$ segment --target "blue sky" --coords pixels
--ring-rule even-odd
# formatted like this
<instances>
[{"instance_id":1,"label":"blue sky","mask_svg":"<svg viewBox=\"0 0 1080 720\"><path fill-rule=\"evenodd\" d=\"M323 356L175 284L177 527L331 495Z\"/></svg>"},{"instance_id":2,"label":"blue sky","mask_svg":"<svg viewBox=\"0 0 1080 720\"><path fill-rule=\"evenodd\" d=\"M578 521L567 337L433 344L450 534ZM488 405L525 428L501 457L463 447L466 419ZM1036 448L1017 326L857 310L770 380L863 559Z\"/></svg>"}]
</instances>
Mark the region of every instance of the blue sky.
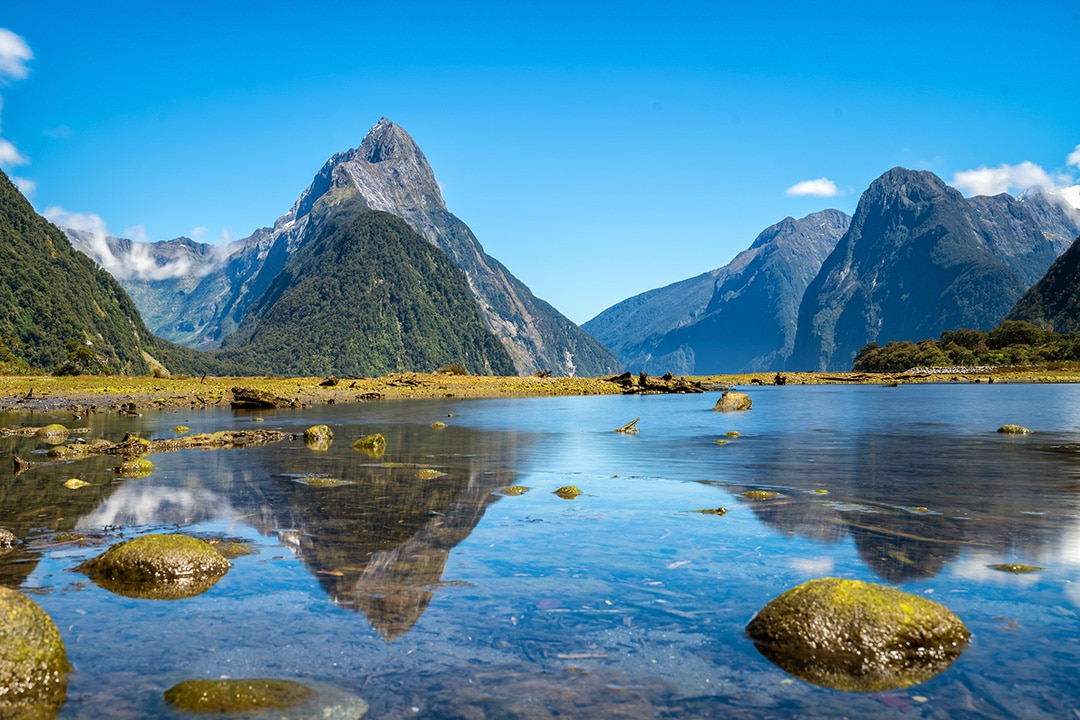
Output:
<instances>
[{"instance_id":1,"label":"blue sky","mask_svg":"<svg viewBox=\"0 0 1080 720\"><path fill-rule=\"evenodd\" d=\"M41 212L61 223L106 226L111 234L158 241L184 235L211 242L243 238L285 212L331 154L354 147L384 115L406 129L424 150L441 184L448 207L472 228L486 249L543 298L580 324L621 299L724 265L775 221L833 207L852 213L863 188L894 165L930 170L968 194L1022 189L1034 183L1075 186L1080 176L1080 87L1075 53L1080 32L1080 4L1072 2L747 3L703 2L226 2L9 2L0 17L0 164Z\"/></svg>"}]
</instances>

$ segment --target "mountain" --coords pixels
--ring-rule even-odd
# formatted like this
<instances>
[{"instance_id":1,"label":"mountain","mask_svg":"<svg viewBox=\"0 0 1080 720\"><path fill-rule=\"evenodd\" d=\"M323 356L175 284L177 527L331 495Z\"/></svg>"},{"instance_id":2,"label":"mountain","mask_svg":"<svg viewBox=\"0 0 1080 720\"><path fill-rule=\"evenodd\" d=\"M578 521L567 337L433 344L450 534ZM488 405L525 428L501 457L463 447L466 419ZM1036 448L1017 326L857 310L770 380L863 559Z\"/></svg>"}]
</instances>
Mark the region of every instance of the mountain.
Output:
<instances>
[{"instance_id":1,"label":"mountain","mask_svg":"<svg viewBox=\"0 0 1080 720\"><path fill-rule=\"evenodd\" d=\"M464 273L485 324L506 348L519 375L548 369L556 374L601 375L619 370L619 363L610 351L545 302L537 298L498 261L486 254L471 230L447 209L432 169L418 146L402 128L384 118L368 132L359 147L332 156L292 207L270 227L261 229L180 278L117 276L146 310L152 328L166 338L201 348L216 347L239 328L249 307L265 292L291 256L309 242L312 233L311 212L321 198L352 190L367 210L388 212L402 218L427 241L444 251ZM148 251L163 265L170 260L164 243L154 243Z\"/></svg>"},{"instance_id":2,"label":"mountain","mask_svg":"<svg viewBox=\"0 0 1080 720\"><path fill-rule=\"evenodd\" d=\"M71 246L63 232L36 213L5 173L0 170L0 305L5 309L0 318L0 370L9 373L32 371L110 371L137 374L150 372L144 351L158 352L155 341L124 289L108 274Z\"/></svg>"},{"instance_id":3,"label":"mountain","mask_svg":"<svg viewBox=\"0 0 1080 720\"><path fill-rule=\"evenodd\" d=\"M1031 228L1036 226L1020 204L998 199L968 201L931 172L894 168L875 180L862 195L849 228L808 287L800 306L795 346L786 368L794 370L849 370L857 350L871 341L914 340L939 336L942 331L959 328L990 329L1003 319L1028 286L1024 279L1037 272L1037 263L1053 254L1045 249L1050 241ZM1001 229L1011 224L1017 229L1011 238Z\"/></svg>"},{"instance_id":4,"label":"mountain","mask_svg":"<svg viewBox=\"0 0 1080 720\"><path fill-rule=\"evenodd\" d=\"M1080 333L1080 237L1077 237L1069 249L1054 262L1044 276L1023 295L1007 316L1006 320L1022 320L1062 334Z\"/></svg>"},{"instance_id":5,"label":"mountain","mask_svg":"<svg viewBox=\"0 0 1080 720\"><path fill-rule=\"evenodd\" d=\"M838 210L825 210L797 220L789 217L761 232L748 249L740 253L727 266L631 298L609 308L582 327L614 350L626 369L651 373L708 374L781 369L794 344L798 307L805 289L850 223L850 217Z\"/></svg>"},{"instance_id":6,"label":"mountain","mask_svg":"<svg viewBox=\"0 0 1080 720\"><path fill-rule=\"evenodd\" d=\"M337 197L329 208L312 210L312 233L302 248L292 255L248 312L238 331L226 339L226 346L213 354L255 372L300 376L341 375L371 376L404 371L430 371L455 363L480 374L514 374L513 362L497 339L485 328L465 277L446 254L423 239L399 217L379 211L369 211L352 190L353 197Z\"/></svg>"},{"instance_id":7,"label":"mountain","mask_svg":"<svg viewBox=\"0 0 1080 720\"><path fill-rule=\"evenodd\" d=\"M1052 244L1058 257L1070 248L1075 238L1080 235L1080 210L1077 206L1080 201L1080 194L1075 186L1064 190L1049 190L1039 187L1034 187L1025 191L1017 198L1029 211Z\"/></svg>"}]
</instances>

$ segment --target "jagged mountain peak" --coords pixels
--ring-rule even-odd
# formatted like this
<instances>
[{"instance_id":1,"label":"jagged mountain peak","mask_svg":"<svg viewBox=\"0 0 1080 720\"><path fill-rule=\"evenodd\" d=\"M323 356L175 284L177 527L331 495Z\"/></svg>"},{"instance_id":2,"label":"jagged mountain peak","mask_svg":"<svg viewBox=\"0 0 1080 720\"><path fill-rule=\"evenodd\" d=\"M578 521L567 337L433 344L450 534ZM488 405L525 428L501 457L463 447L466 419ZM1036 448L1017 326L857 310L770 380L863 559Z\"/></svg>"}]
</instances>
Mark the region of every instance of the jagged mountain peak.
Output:
<instances>
[{"instance_id":1,"label":"jagged mountain peak","mask_svg":"<svg viewBox=\"0 0 1080 720\"><path fill-rule=\"evenodd\" d=\"M872 182L859 204L864 200L869 204L887 207L898 201L906 203L919 204L932 202L946 195L958 200L962 198L960 192L947 185L940 177L929 171L913 170L897 166L886 172Z\"/></svg>"},{"instance_id":2,"label":"jagged mountain peak","mask_svg":"<svg viewBox=\"0 0 1080 720\"><path fill-rule=\"evenodd\" d=\"M371 163L378 163L407 157L411 155L422 154L414 140L405 130L383 116L366 134L359 148L359 153L362 158Z\"/></svg>"}]
</instances>

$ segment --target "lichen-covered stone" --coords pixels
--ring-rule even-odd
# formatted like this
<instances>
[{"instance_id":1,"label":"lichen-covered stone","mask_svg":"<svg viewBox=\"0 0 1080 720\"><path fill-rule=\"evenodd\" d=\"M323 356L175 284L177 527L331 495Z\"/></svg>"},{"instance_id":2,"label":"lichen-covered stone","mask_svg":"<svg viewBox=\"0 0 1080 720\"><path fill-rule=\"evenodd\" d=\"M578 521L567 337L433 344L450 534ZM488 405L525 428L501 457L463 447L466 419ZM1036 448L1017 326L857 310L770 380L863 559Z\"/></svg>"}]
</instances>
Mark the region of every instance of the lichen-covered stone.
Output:
<instances>
[{"instance_id":1,"label":"lichen-covered stone","mask_svg":"<svg viewBox=\"0 0 1080 720\"><path fill-rule=\"evenodd\" d=\"M875 584L836 578L825 578L807 582L784 593L770 602L748 624L746 632L764 656L784 670L810 683L847 691L869 692L909 687L925 681L946 669L966 647L970 634L960 619L945 607L926 598Z\"/></svg>"},{"instance_id":2,"label":"lichen-covered stone","mask_svg":"<svg viewBox=\"0 0 1080 720\"><path fill-rule=\"evenodd\" d=\"M386 441L383 435L377 433L358 439L353 445L354 448L374 457L380 457L385 453L386 447Z\"/></svg>"},{"instance_id":3,"label":"lichen-covered stone","mask_svg":"<svg viewBox=\"0 0 1080 720\"><path fill-rule=\"evenodd\" d=\"M368 702L331 684L305 680L304 682L275 678L242 678L238 679L191 679L177 684L164 693L165 702L176 710L201 716L240 717L257 720L360 720L369 710Z\"/></svg>"},{"instance_id":4,"label":"lichen-covered stone","mask_svg":"<svg viewBox=\"0 0 1080 720\"><path fill-rule=\"evenodd\" d=\"M155 469L153 463L147 459L143 458L134 458L123 461L113 468L114 472L118 477L127 478L141 478L149 476Z\"/></svg>"},{"instance_id":5,"label":"lichen-covered stone","mask_svg":"<svg viewBox=\"0 0 1080 720\"><path fill-rule=\"evenodd\" d=\"M730 391L724 391L712 409L715 411L724 412L743 411L751 409L752 402L750 397L745 393Z\"/></svg>"},{"instance_id":6,"label":"lichen-covered stone","mask_svg":"<svg viewBox=\"0 0 1080 720\"><path fill-rule=\"evenodd\" d=\"M55 718L66 697L67 672L70 668L61 636L54 622L41 607L21 593L4 587L0 587L0 686L0 718Z\"/></svg>"},{"instance_id":7,"label":"lichen-covered stone","mask_svg":"<svg viewBox=\"0 0 1080 720\"><path fill-rule=\"evenodd\" d=\"M230 564L214 546L202 540L181 534L152 534L138 537L115 545L103 554L80 565L77 569L91 577L100 586L121 595L149 599L178 599L198 595L211 587L228 571Z\"/></svg>"},{"instance_id":8,"label":"lichen-covered stone","mask_svg":"<svg viewBox=\"0 0 1080 720\"><path fill-rule=\"evenodd\" d=\"M303 437L305 445L314 450L328 450L334 436L332 431L326 424L309 427L305 432Z\"/></svg>"},{"instance_id":9,"label":"lichen-covered stone","mask_svg":"<svg viewBox=\"0 0 1080 720\"><path fill-rule=\"evenodd\" d=\"M298 706L314 698L316 694L310 687L294 681L275 679L195 679L181 682L163 693L166 702L176 708L187 712L225 714L242 713L270 709L284 709Z\"/></svg>"},{"instance_id":10,"label":"lichen-covered stone","mask_svg":"<svg viewBox=\"0 0 1080 720\"><path fill-rule=\"evenodd\" d=\"M40 428L35 433L35 437L40 441L52 445L57 445L61 444L67 440L70 431L64 426L60 424L50 424Z\"/></svg>"}]
</instances>

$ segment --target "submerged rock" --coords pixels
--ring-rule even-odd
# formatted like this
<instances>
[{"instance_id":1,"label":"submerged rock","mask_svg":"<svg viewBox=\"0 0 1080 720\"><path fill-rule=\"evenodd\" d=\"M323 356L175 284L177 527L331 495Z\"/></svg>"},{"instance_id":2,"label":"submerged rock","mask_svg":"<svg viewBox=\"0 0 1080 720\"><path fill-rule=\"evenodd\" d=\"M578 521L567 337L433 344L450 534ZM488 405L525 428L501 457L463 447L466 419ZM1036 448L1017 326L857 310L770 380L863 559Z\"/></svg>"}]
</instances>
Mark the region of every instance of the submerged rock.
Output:
<instances>
[{"instance_id":1,"label":"submerged rock","mask_svg":"<svg viewBox=\"0 0 1080 720\"><path fill-rule=\"evenodd\" d=\"M552 492L562 499L570 500L574 499L583 493L577 486L570 485L559 488Z\"/></svg>"},{"instance_id":2,"label":"submerged rock","mask_svg":"<svg viewBox=\"0 0 1080 720\"><path fill-rule=\"evenodd\" d=\"M328 450L334 436L332 431L326 424L309 427L305 432L303 437L305 445L314 450Z\"/></svg>"},{"instance_id":3,"label":"submerged rock","mask_svg":"<svg viewBox=\"0 0 1080 720\"><path fill-rule=\"evenodd\" d=\"M231 404L232 409L263 409L292 407L298 405L296 401L277 396L270 392L237 386L231 389L233 397Z\"/></svg>"},{"instance_id":4,"label":"submerged rock","mask_svg":"<svg viewBox=\"0 0 1080 720\"><path fill-rule=\"evenodd\" d=\"M367 713L369 706L362 698L325 683L272 678L244 678L240 679L193 679L178 683L164 693L165 702L179 711L204 715L242 717L256 720L357 720Z\"/></svg>"},{"instance_id":5,"label":"submerged rock","mask_svg":"<svg viewBox=\"0 0 1080 720\"><path fill-rule=\"evenodd\" d=\"M743 411L751 409L752 401L748 394L734 391L724 391L712 409L716 411L722 412Z\"/></svg>"},{"instance_id":6,"label":"submerged rock","mask_svg":"<svg viewBox=\"0 0 1080 720\"><path fill-rule=\"evenodd\" d=\"M227 559L211 544L193 537L179 534L152 534L138 537L115 545L101 555L83 563L75 569L89 576L99 585L119 595L148 599L180 599L200 594L214 585L231 567Z\"/></svg>"},{"instance_id":7,"label":"submerged rock","mask_svg":"<svg viewBox=\"0 0 1080 720\"><path fill-rule=\"evenodd\" d=\"M1032 432L1029 428L1016 424L1006 424L998 428L997 432L1005 434L1029 434Z\"/></svg>"},{"instance_id":8,"label":"submerged rock","mask_svg":"<svg viewBox=\"0 0 1080 720\"><path fill-rule=\"evenodd\" d=\"M67 674L70 668L63 642L55 623L41 607L21 593L5 587L0 587L0 657L0 718L34 719L55 718L66 697Z\"/></svg>"},{"instance_id":9,"label":"submerged rock","mask_svg":"<svg viewBox=\"0 0 1080 720\"><path fill-rule=\"evenodd\" d=\"M386 441L384 436L377 433L358 439L353 445L354 448L374 457L380 457L385 453L386 445Z\"/></svg>"},{"instance_id":10,"label":"submerged rock","mask_svg":"<svg viewBox=\"0 0 1080 720\"><path fill-rule=\"evenodd\" d=\"M52 445L57 445L61 444L67 440L70 431L64 426L60 424L51 424L40 428L35 433L35 437L41 442Z\"/></svg>"},{"instance_id":11,"label":"submerged rock","mask_svg":"<svg viewBox=\"0 0 1080 720\"><path fill-rule=\"evenodd\" d=\"M153 473L155 468L152 462L144 458L134 458L123 461L112 469L117 477L126 478L141 478L146 477Z\"/></svg>"},{"instance_id":12,"label":"submerged rock","mask_svg":"<svg viewBox=\"0 0 1080 720\"><path fill-rule=\"evenodd\" d=\"M775 598L749 622L746 631L761 654L787 672L813 684L846 691L869 692L909 687L927 680L946 669L966 647L970 634L961 620L945 607L926 598L875 584L836 578L824 578L804 583Z\"/></svg>"}]
</instances>

